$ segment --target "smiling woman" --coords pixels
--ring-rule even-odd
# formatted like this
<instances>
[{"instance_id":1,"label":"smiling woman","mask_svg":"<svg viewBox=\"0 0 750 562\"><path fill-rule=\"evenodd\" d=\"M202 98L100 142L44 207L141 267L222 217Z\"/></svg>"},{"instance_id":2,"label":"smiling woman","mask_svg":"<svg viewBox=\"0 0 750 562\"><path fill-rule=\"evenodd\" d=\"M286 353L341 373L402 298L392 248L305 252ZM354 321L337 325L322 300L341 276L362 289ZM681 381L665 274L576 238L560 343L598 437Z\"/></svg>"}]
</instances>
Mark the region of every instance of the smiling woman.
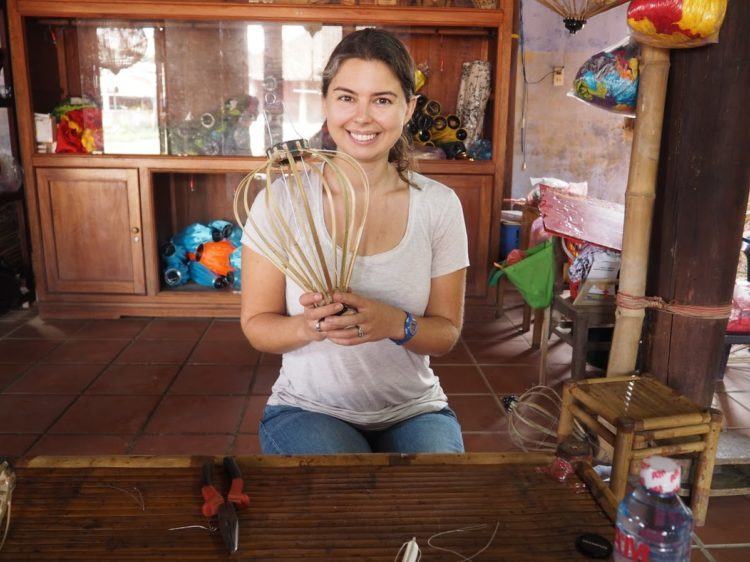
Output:
<instances>
[{"instance_id":1,"label":"smiling woman","mask_svg":"<svg viewBox=\"0 0 750 562\"><path fill-rule=\"evenodd\" d=\"M399 141L405 126L414 110L415 98L403 91L396 77L387 65L377 60L365 60L356 58L347 60L341 64L330 82L324 78L325 112L329 132L339 148L363 162L383 162L391 150Z\"/></svg>"},{"instance_id":2,"label":"smiling woman","mask_svg":"<svg viewBox=\"0 0 750 562\"><path fill-rule=\"evenodd\" d=\"M410 170L409 141L404 129L414 109L414 62L403 44L389 32L370 28L350 34L335 48L323 73L322 90L328 129L339 150L355 160L368 177L370 200L357 263L350 282L351 292L334 294L333 302L324 304L322 294L308 293L274 267L249 238L244 240L242 276L242 327L251 344L260 351L283 354L282 367L260 424L261 447L265 453L298 454L330 454L352 452L463 452L460 426L429 364L429 356L447 354L458 339L463 319L465 275L468 264L467 236L460 201L451 189ZM329 166L317 173L308 176L304 185L310 205L309 211L322 244L341 245L343 232L333 226L344 221L343 192ZM332 159L347 175L356 191L366 188L346 155ZM260 194L250 213L260 226L270 223ZM324 204L322 177L330 188L333 205ZM346 306L352 313L339 315Z\"/></svg>"}]
</instances>

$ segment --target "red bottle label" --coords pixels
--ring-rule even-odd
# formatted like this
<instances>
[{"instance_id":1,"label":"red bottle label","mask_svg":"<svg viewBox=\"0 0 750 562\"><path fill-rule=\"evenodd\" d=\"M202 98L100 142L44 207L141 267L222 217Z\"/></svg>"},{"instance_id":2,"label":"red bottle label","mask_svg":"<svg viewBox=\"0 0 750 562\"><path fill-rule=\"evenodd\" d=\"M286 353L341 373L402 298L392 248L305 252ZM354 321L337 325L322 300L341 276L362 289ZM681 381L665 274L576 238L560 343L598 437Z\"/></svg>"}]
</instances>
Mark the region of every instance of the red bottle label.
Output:
<instances>
[{"instance_id":1,"label":"red bottle label","mask_svg":"<svg viewBox=\"0 0 750 562\"><path fill-rule=\"evenodd\" d=\"M615 549L618 554L626 559L636 562L648 562L650 548L648 543L640 542L633 536L623 531L618 527L615 534Z\"/></svg>"}]
</instances>

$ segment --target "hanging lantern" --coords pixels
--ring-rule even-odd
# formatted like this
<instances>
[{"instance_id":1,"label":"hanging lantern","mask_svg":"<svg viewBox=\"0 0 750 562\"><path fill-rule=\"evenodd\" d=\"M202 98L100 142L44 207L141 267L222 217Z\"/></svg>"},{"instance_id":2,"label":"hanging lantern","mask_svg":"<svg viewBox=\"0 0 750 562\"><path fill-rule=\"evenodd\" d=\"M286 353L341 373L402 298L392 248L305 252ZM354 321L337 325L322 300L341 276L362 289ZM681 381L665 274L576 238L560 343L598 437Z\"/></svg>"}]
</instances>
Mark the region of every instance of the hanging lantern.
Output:
<instances>
[{"instance_id":1,"label":"hanging lantern","mask_svg":"<svg viewBox=\"0 0 750 562\"><path fill-rule=\"evenodd\" d=\"M142 60L148 48L148 38L142 28L117 28L103 27L97 29L97 36L99 45L98 52L98 58L99 66L107 69L116 74L121 70L129 67Z\"/></svg>"},{"instance_id":2,"label":"hanging lantern","mask_svg":"<svg viewBox=\"0 0 750 562\"><path fill-rule=\"evenodd\" d=\"M234 204L235 218L253 244L255 249L306 292L322 293L325 303L331 303L334 292L348 291L369 206L369 184L365 172L352 157L342 152L311 149L306 141L301 139L278 143L267 150L268 160L242 179L235 193ZM359 194L342 169L343 164L359 176L362 189ZM323 171L324 165L338 188L339 197L335 201L333 192ZM260 225L251 212L251 204L265 207ZM266 186L253 202L253 184L257 179ZM330 239L325 231L324 211L327 207L329 213L331 228ZM343 224L337 221L343 215Z\"/></svg>"},{"instance_id":3,"label":"hanging lantern","mask_svg":"<svg viewBox=\"0 0 750 562\"><path fill-rule=\"evenodd\" d=\"M562 16L565 27L572 35L582 29L588 19L610 9L623 4L629 0L536 0Z\"/></svg>"}]
</instances>

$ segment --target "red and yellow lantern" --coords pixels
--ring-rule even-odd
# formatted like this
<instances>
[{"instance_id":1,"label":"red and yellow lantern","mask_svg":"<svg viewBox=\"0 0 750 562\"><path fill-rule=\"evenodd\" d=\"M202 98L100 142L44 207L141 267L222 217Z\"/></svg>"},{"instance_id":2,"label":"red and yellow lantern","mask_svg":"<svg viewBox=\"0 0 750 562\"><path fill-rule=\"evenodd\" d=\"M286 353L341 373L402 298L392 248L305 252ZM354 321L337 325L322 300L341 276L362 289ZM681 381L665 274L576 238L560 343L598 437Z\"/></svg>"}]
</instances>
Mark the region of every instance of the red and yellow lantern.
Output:
<instances>
[{"instance_id":1,"label":"red and yellow lantern","mask_svg":"<svg viewBox=\"0 0 750 562\"><path fill-rule=\"evenodd\" d=\"M727 0L632 0L628 10L627 19L634 36L640 43L662 48L688 48L718 41L718 34L726 12Z\"/></svg>"}]
</instances>

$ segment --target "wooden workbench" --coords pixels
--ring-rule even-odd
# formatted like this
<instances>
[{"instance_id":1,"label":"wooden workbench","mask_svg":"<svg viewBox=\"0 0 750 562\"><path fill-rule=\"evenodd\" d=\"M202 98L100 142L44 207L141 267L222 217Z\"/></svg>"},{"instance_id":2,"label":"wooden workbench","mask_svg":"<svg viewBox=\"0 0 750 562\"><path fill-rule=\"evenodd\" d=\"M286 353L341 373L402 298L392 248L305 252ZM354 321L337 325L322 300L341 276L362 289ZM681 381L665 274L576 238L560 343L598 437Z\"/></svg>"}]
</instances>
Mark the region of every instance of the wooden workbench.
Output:
<instances>
[{"instance_id":1,"label":"wooden workbench","mask_svg":"<svg viewBox=\"0 0 750 562\"><path fill-rule=\"evenodd\" d=\"M545 472L551 457L545 454L500 454L432 455L408 456L385 454L319 457L237 457L251 502L249 510L240 512L239 552L227 555L219 534L200 529L167 530L174 527L207 524L200 511L200 467L206 457L36 457L18 464L10 532L0 560L235 560L375 561L392 562L402 544L415 536L422 550L422 561L454 561L460 558L428 547L428 538L437 533L483 523L487 527L473 531L444 535L433 541L437 546L454 549L469 557L486 544L499 523L495 538L476 561L560 560L581 559L573 544L580 533L595 532L613 539L612 523L593 496L598 490L589 490L575 474L560 484ZM223 475L217 458L216 482Z\"/></svg>"}]
</instances>

